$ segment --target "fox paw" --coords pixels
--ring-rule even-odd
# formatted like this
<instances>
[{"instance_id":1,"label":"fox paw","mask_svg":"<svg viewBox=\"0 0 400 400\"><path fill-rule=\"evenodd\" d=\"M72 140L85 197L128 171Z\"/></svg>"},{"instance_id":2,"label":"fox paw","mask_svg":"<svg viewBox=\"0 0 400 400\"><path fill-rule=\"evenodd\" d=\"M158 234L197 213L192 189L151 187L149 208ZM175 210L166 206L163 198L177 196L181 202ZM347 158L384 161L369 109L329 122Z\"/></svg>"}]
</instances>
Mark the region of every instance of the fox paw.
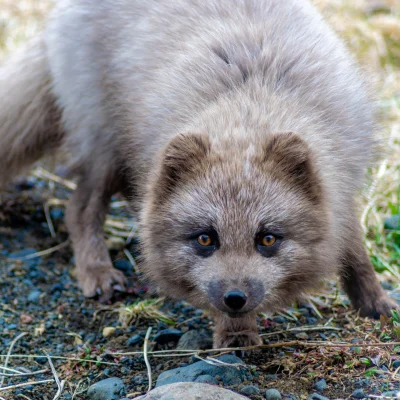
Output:
<instances>
[{"instance_id":1,"label":"fox paw","mask_svg":"<svg viewBox=\"0 0 400 400\"><path fill-rule=\"evenodd\" d=\"M213 348L245 347L261 345L263 342L257 331L248 330L248 331L235 332L231 332L215 333L213 339Z\"/></svg>"},{"instance_id":2,"label":"fox paw","mask_svg":"<svg viewBox=\"0 0 400 400\"><path fill-rule=\"evenodd\" d=\"M83 294L87 297L94 297L99 294L99 301L104 303L110 300L115 290L125 291L126 289L126 278L122 272L112 267L112 265L99 263L93 266L92 265L81 268L78 268L78 282L83 291Z\"/></svg>"},{"instance_id":3,"label":"fox paw","mask_svg":"<svg viewBox=\"0 0 400 400\"><path fill-rule=\"evenodd\" d=\"M389 316L390 318L392 310L397 309L395 310L400 310L400 306L385 293L380 296L373 301L371 301L358 307L360 311L360 315L363 317L368 317L376 319L379 319L380 315Z\"/></svg>"}]
</instances>

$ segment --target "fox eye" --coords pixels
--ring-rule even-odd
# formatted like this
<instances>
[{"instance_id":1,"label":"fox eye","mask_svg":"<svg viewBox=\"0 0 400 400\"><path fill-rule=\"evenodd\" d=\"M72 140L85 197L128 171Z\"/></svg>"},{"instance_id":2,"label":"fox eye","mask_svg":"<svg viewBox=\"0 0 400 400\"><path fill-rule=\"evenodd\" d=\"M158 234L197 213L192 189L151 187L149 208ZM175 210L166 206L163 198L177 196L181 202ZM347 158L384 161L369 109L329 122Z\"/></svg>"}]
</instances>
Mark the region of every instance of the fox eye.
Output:
<instances>
[{"instance_id":1,"label":"fox eye","mask_svg":"<svg viewBox=\"0 0 400 400\"><path fill-rule=\"evenodd\" d=\"M192 234L189 238L192 243L192 245L198 255L202 257L208 257L212 255L219 247L219 240L217 232L211 228L209 229Z\"/></svg>"},{"instance_id":2,"label":"fox eye","mask_svg":"<svg viewBox=\"0 0 400 400\"><path fill-rule=\"evenodd\" d=\"M263 256L266 257L273 257L276 253L279 247L282 238L273 234L269 233L265 233L261 232L256 238L256 243L255 243L257 251Z\"/></svg>"},{"instance_id":3,"label":"fox eye","mask_svg":"<svg viewBox=\"0 0 400 400\"><path fill-rule=\"evenodd\" d=\"M270 234L269 234L262 237L260 245L261 244L263 246L269 247L274 245L275 244L277 239L276 238L274 235Z\"/></svg>"},{"instance_id":4,"label":"fox eye","mask_svg":"<svg viewBox=\"0 0 400 400\"><path fill-rule=\"evenodd\" d=\"M211 237L209 235L205 234L202 234L198 236L197 241L200 246L208 247L213 245L213 241Z\"/></svg>"}]
</instances>

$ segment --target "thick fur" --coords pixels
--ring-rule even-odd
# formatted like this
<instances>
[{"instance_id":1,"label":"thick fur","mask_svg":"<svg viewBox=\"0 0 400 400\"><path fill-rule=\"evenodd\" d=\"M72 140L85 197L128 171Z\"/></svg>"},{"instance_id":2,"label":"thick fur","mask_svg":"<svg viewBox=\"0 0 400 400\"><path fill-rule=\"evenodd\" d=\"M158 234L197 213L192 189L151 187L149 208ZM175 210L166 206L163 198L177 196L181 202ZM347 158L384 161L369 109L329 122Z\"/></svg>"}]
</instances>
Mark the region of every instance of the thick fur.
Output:
<instances>
[{"instance_id":1,"label":"thick fur","mask_svg":"<svg viewBox=\"0 0 400 400\"><path fill-rule=\"evenodd\" d=\"M339 271L346 291L362 315L389 314L394 304L382 290L363 246L354 201L372 154L374 126L372 106L357 68L344 46L307 0L224 0L128 1L62 0L50 19L45 35L46 43L32 46L30 51L37 64L34 73L23 68L29 54L2 67L0 77L4 93L14 92L12 103L0 111L0 151L7 156L0 158L0 177L3 181L19 169L27 144L33 149L29 163L47 150L42 136L57 137L64 131L63 146L73 156L72 164L81 179L66 216L76 255L80 284L88 297L100 289L105 300L111 296L114 282L123 285L123 276L113 269L101 231L106 209L113 193L123 190L140 216L143 259L142 268L148 278L169 296L186 299L211 311L216 319L214 346L260 343L255 318L257 311L271 311L284 306L328 276ZM219 248L209 257L199 257L194 248L194 234L211 228L218 234ZM279 249L273 257L264 257L256 250L255 239L262 230L280 235ZM224 294L233 289L242 290L248 298L245 307L232 319L223 300ZM50 117L50 121L61 121L57 129L49 130L42 120ZM22 119L16 118L25 107L36 110ZM19 79L27 83L18 86Z\"/></svg>"}]
</instances>

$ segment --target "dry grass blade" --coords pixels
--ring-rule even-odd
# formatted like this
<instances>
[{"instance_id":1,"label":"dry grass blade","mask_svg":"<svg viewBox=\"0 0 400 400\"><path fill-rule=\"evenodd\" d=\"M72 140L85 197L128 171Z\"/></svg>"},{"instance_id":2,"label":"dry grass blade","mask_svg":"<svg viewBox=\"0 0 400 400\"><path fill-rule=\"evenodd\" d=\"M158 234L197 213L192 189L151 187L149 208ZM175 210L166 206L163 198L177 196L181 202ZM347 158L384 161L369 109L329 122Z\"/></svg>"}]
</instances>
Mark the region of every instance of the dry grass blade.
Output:
<instances>
[{"instance_id":1,"label":"dry grass blade","mask_svg":"<svg viewBox=\"0 0 400 400\"><path fill-rule=\"evenodd\" d=\"M16 259L9 260L12 261L21 261L35 258L50 254L62 249L69 245L70 241L68 238L66 241L48 249L38 252Z\"/></svg>"},{"instance_id":2,"label":"dry grass blade","mask_svg":"<svg viewBox=\"0 0 400 400\"><path fill-rule=\"evenodd\" d=\"M54 400L58 400L61 395L63 391L65 383L65 381L64 380L60 381L56 370L54 366L50 356L45 352L46 357L49 363L55 381L58 389L53 399Z\"/></svg>"},{"instance_id":3,"label":"dry grass blade","mask_svg":"<svg viewBox=\"0 0 400 400\"><path fill-rule=\"evenodd\" d=\"M146 335L144 341L144 349L143 353L144 359L146 365L148 377L149 384L148 387L148 391L150 391L152 387L152 377L151 366L148 359L148 349L149 339L152 329L153 328L149 327L146 333Z\"/></svg>"},{"instance_id":4,"label":"dry grass blade","mask_svg":"<svg viewBox=\"0 0 400 400\"><path fill-rule=\"evenodd\" d=\"M22 387L30 385L38 385L43 384L50 383L54 382L53 379L48 379L50 380L45 380L33 382L26 382L14 385L3 387L0 388L0 392L5 391L11 390L13 389Z\"/></svg>"},{"instance_id":5,"label":"dry grass blade","mask_svg":"<svg viewBox=\"0 0 400 400\"><path fill-rule=\"evenodd\" d=\"M12 351L13 348L16 342L21 338L29 334L26 332L24 332L20 334L15 338L14 338L10 345L5 361L4 366L4 368L6 368L8 364ZM0 389L3 387L5 376L2 376L0 382Z\"/></svg>"},{"instance_id":6,"label":"dry grass blade","mask_svg":"<svg viewBox=\"0 0 400 400\"><path fill-rule=\"evenodd\" d=\"M343 329L342 328L326 326L315 326L313 327L297 327L284 330L278 331L262 334L259 336L264 337L268 337L286 333L289 332L298 332L319 331L329 331L327 330L336 331L340 331Z\"/></svg>"},{"instance_id":7,"label":"dry grass blade","mask_svg":"<svg viewBox=\"0 0 400 400\"><path fill-rule=\"evenodd\" d=\"M0 373L0 376L9 377L23 377L36 375L45 373L49 371L48 369L44 369L42 370L31 372L21 372L9 374L5 373ZM0 368L1 370L1 366Z\"/></svg>"}]
</instances>

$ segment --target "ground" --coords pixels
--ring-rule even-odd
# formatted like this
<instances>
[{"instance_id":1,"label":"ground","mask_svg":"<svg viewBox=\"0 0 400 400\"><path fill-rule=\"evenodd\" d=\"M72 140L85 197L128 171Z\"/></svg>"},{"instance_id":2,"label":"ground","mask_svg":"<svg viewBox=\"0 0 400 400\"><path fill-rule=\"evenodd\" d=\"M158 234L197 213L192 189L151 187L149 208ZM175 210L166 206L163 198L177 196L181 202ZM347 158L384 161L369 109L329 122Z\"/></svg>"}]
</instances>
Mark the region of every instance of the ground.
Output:
<instances>
[{"instance_id":1,"label":"ground","mask_svg":"<svg viewBox=\"0 0 400 400\"><path fill-rule=\"evenodd\" d=\"M19 180L0 195L0 332L0 373L12 374L16 368L29 374L24 377L0 377L0 399L53 399L57 391L56 381L50 369L52 362L58 376L66 382L60 399L84 399L86 389L90 384L110 376L122 377L127 387L128 398L147 391L150 375L154 383L162 371L193 362L193 355L167 351L175 348L178 336L189 330L204 330L206 335L211 336L213 324L206 314L183 302L174 303L160 298L141 280L135 264L136 244L135 222L129 216L121 199L115 198L106 226L107 239L115 265L129 275L130 293L121 296L112 304L103 306L82 296L74 278L73 257L64 223L64 206L75 184L63 179L63 168L52 168L51 163L37 167L24 179ZM335 282L330 282L322 291L276 316L260 316L259 325L265 344L264 348L245 353L243 359L246 363L251 381L233 385L232 390L240 391L243 385L255 385L262 390L260 395L251 395L252 399L262 399L266 388L277 388L285 398L306 398L317 391L315 384L325 378L327 387L322 394L329 398L347 398L360 388L365 394L379 397L381 393L400 389L400 344L392 344L400 341L400 319L398 315L379 321L362 319L349 309L348 301L337 289ZM400 4L395 0L354 0L318 0L317 5L333 26L346 40L374 82L380 113L381 126L378 133L384 151L379 161L369 174L369 183L361 197L360 208L366 243L375 267L384 285L396 299L400 301L400 234L398 222L400 211L400 58ZM0 0L0 59L41 29L43 18L52 5L46 0ZM158 333L168 328L178 329L164 344ZM146 354L150 362L150 373L143 354L145 336L151 326ZM196 353L204 358L218 353ZM51 364L45 355L51 355Z\"/></svg>"}]
</instances>

